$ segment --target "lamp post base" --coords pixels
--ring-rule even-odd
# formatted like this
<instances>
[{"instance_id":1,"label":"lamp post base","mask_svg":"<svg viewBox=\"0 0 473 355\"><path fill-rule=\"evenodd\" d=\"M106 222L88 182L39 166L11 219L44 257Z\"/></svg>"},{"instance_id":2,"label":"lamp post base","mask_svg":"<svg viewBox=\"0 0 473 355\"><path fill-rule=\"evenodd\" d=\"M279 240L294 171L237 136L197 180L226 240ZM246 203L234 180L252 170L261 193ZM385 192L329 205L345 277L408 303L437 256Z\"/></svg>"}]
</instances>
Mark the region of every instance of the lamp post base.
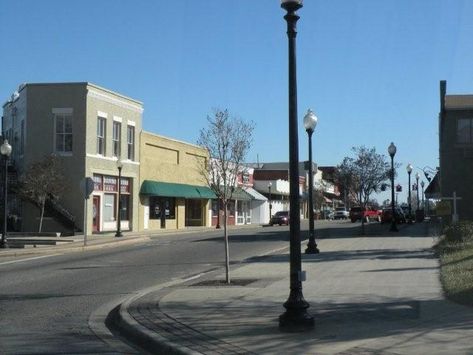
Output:
<instances>
[{"instance_id":1,"label":"lamp post base","mask_svg":"<svg viewBox=\"0 0 473 355\"><path fill-rule=\"evenodd\" d=\"M316 254L320 253L320 251L317 247L317 245L314 241L312 244L309 240L309 244L308 242L307 247L305 250L305 254Z\"/></svg>"},{"instance_id":2,"label":"lamp post base","mask_svg":"<svg viewBox=\"0 0 473 355\"><path fill-rule=\"evenodd\" d=\"M0 249L4 249L9 248L8 243L6 241L2 242L4 241L0 242Z\"/></svg>"},{"instance_id":3,"label":"lamp post base","mask_svg":"<svg viewBox=\"0 0 473 355\"><path fill-rule=\"evenodd\" d=\"M123 234L120 232L116 232L115 237L123 237Z\"/></svg>"},{"instance_id":4,"label":"lamp post base","mask_svg":"<svg viewBox=\"0 0 473 355\"><path fill-rule=\"evenodd\" d=\"M279 330L286 332L299 332L308 331L313 329L315 324L314 319L307 311L309 304L303 299L302 295L294 297L292 297L293 293L291 290L291 295L289 299L285 302L284 306L287 311L279 316Z\"/></svg>"}]
</instances>

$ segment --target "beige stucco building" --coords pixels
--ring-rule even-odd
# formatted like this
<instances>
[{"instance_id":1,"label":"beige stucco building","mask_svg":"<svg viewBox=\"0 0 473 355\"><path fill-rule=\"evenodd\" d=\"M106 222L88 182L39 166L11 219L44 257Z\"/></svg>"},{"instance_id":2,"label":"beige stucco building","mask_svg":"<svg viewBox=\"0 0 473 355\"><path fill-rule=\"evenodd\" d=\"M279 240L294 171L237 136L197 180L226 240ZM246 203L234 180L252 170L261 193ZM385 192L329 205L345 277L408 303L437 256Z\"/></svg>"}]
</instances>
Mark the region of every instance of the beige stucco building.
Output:
<instances>
[{"instance_id":1,"label":"beige stucco building","mask_svg":"<svg viewBox=\"0 0 473 355\"><path fill-rule=\"evenodd\" d=\"M140 141L141 149L140 180L141 180L139 213L140 217L139 224L139 230L174 229L180 229L191 226L211 226L210 199L215 197L211 190L207 187L205 179L202 174L202 166L206 166L208 159L208 154L206 150L198 146L146 132L142 132Z\"/></svg>"}]
</instances>

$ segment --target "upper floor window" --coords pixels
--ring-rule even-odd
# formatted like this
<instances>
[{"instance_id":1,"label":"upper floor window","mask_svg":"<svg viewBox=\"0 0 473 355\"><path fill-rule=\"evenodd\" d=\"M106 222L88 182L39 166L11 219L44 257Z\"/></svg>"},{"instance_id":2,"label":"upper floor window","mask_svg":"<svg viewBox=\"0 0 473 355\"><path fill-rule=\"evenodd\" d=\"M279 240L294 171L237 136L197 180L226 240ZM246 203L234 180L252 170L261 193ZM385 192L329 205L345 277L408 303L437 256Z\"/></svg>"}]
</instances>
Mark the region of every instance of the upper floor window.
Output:
<instances>
[{"instance_id":1,"label":"upper floor window","mask_svg":"<svg viewBox=\"0 0 473 355\"><path fill-rule=\"evenodd\" d=\"M473 118L468 118L466 119L458 119L457 122L457 143L464 144L473 144Z\"/></svg>"},{"instance_id":2,"label":"upper floor window","mask_svg":"<svg viewBox=\"0 0 473 355\"><path fill-rule=\"evenodd\" d=\"M102 117L98 117L97 126L97 154L104 155L105 155L105 145L106 125L106 119Z\"/></svg>"},{"instance_id":3,"label":"upper floor window","mask_svg":"<svg viewBox=\"0 0 473 355\"><path fill-rule=\"evenodd\" d=\"M127 158L130 160L134 160L135 152L135 127L129 125L127 128Z\"/></svg>"},{"instance_id":4,"label":"upper floor window","mask_svg":"<svg viewBox=\"0 0 473 355\"><path fill-rule=\"evenodd\" d=\"M55 151L58 153L72 153L72 144L73 140L72 129L72 114L61 114L58 113L54 114L55 124ZM23 132L23 126L22 129Z\"/></svg>"},{"instance_id":5,"label":"upper floor window","mask_svg":"<svg viewBox=\"0 0 473 355\"><path fill-rule=\"evenodd\" d=\"M121 123L114 120L113 125L113 134L112 138L113 144L113 156L116 157L120 157L120 153L121 141L120 136L121 138Z\"/></svg>"}]
</instances>

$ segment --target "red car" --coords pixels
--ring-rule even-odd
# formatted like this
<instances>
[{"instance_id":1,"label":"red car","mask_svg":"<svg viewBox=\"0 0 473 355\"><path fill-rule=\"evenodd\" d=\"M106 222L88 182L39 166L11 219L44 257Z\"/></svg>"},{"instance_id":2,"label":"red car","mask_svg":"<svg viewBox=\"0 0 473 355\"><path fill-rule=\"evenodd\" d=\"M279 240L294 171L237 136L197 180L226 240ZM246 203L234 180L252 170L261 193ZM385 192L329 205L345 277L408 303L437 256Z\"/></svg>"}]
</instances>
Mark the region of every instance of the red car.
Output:
<instances>
[{"instance_id":1,"label":"red car","mask_svg":"<svg viewBox=\"0 0 473 355\"><path fill-rule=\"evenodd\" d=\"M376 221L381 222L381 214L378 210L367 207L363 208L358 206L356 207L352 207L350 210L350 219L352 223L353 223L359 220L361 221L363 218L367 223L371 220L375 220Z\"/></svg>"}]
</instances>

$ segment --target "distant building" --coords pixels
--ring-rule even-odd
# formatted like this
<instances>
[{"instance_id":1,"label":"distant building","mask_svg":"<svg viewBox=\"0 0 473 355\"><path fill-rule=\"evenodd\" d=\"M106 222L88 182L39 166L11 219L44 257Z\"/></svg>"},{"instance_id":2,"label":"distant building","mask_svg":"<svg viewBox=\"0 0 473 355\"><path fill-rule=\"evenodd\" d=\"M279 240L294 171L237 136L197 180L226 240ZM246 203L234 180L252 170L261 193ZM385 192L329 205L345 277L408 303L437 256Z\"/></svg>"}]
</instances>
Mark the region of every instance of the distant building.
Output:
<instances>
[{"instance_id":1,"label":"distant building","mask_svg":"<svg viewBox=\"0 0 473 355\"><path fill-rule=\"evenodd\" d=\"M440 170L438 174L441 197L452 197L454 192L462 199L457 201L457 210L459 218L473 220L473 190L471 187L473 183L473 95L446 95L446 81L440 81L439 142Z\"/></svg>"}]
</instances>

